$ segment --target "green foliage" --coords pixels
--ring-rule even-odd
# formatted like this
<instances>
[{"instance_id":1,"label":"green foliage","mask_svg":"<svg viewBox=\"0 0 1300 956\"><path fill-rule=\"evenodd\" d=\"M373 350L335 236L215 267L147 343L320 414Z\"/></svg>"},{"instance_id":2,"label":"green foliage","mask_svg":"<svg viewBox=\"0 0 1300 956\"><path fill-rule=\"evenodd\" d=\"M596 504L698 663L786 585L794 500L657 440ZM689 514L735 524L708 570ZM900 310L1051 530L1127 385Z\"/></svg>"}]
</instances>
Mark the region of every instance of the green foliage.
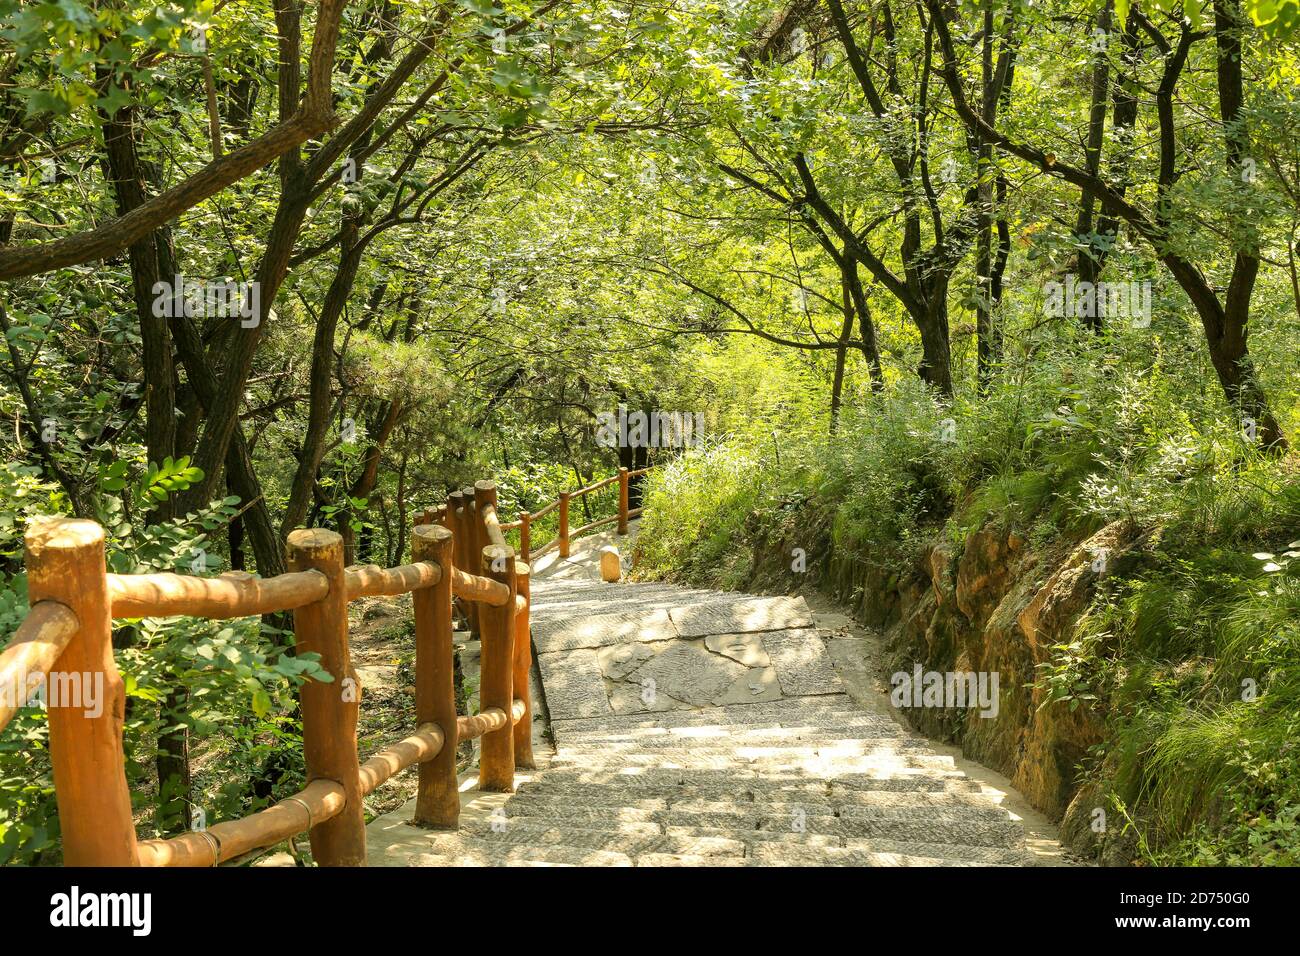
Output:
<instances>
[{"instance_id":1,"label":"green foliage","mask_svg":"<svg viewBox=\"0 0 1300 956\"><path fill-rule=\"evenodd\" d=\"M86 105L110 111L132 102L127 83L148 89L156 71L140 65L145 53L194 53L198 48L197 31L205 26L212 7L210 0L179 0L165 4L94 5L72 0L38 3L0 1L0 28L19 56L45 67L16 91L25 100L28 114L52 113L67 114ZM96 66L109 72L113 82L97 88L90 78Z\"/></svg>"}]
</instances>

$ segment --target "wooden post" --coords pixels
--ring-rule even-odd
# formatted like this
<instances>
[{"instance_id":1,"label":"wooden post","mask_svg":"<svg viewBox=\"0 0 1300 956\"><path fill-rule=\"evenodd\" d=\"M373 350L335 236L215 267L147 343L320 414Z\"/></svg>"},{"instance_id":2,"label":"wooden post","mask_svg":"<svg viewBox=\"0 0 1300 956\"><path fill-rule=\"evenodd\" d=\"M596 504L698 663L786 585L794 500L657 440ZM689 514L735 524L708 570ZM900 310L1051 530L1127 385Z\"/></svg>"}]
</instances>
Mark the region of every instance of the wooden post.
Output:
<instances>
[{"instance_id":1,"label":"wooden post","mask_svg":"<svg viewBox=\"0 0 1300 956\"><path fill-rule=\"evenodd\" d=\"M466 539L464 545L465 551L463 568L472 573L474 568L478 567L484 545L482 523L477 512L475 497L475 489L472 485L461 488L464 503L463 508L463 519L460 526L461 536ZM468 601L466 605L470 634L473 639L481 639L481 609L476 602Z\"/></svg>"},{"instance_id":2,"label":"wooden post","mask_svg":"<svg viewBox=\"0 0 1300 956\"><path fill-rule=\"evenodd\" d=\"M494 543L488 533L484 515L488 507L496 508L497 502L497 490L494 482L490 480L478 480L474 485L472 491L475 509L477 538L475 544L475 555L481 555L483 550Z\"/></svg>"},{"instance_id":3,"label":"wooden post","mask_svg":"<svg viewBox=\"0 0 1300 956\"><path fill-rule=\"evenodd\" d=\"M490 546L482 550L481 566L483 574L508 585L510 598L500 607L481 605L480 709L499 708L509 715L513 705L513 691L516 579L514 551L509 548ZM479 790L492 792L512 792L514 764L513 743L513 729L508 722L502 729L485 734L481 739Z\"/></svg>"},{"instance_id":4,"label":"wooden post","mask_svg":"<svg viewBox=\"0 0 1300 956\"><path fill-rule=\"evenodd\" d=\"M621 466L618 470L619 502L619 517L617 534L627 536L629 528L629 469Z\"/></svg>"},{"instance_id":5,"label":"wooden post","mask_svg":"<svg viewBox=\"0 0 1300 956\"><path fill-rule=\"evenodd\" d=\"M447 499L447 526L454 534L454 558L459 566L464 567L462 560L463 543L462 539L463 531L460 522L464 501L462 492L458 489L450 492Z\"/></svg>"},{"instance_id":6,"label":"wooden post","mask_svg":"<svg viewBox=\"0 0 1300 956\"><path fill-rule=\"evenodd\" d=\"M52 599L66 605L76 616L80 626L48 674L47 697L50 748L65 866L137 866L136 839L125 772L123 734L125 711L124 685L115 664L111 641L111 607L107 587L104 530L93 521L61 518L33 519L25 536L29 603Z\"/></svg>"},{"instance_id":7,"label":"wooden post","mask_svg":"<svg viewBox=\"0 0 1300 956\"><path fill-rule=\"evenodd\" d=\"M530 560L530 530L531 516L528 512L524 512L520 518L520 550L519 559L527 564Z\"/></svg>"},{"instance_id":8,"label":"wooden post","mask_svg":"<svg viewBox=\"0 0 1300 956\"><path fill-rule=\"evenodd\" d=\"M559 555L561 559L568 558L570 554L569 535L569 492L560 492L559 499Z\"/></svg>"},{"instance_id":9,"label":"wooden post","mask_svg":"<svg viewBox=\"0 0 1300 956\"><path fill-rule=\"evenodd\" d=\"M516 609L514 636L513 695L524 702L524 713L514 728L513 740L514 764L517 769L536 769L532 747L532 718L530 674L532 660L530 622L530 569L525 561L522 567L516 562L516 592L526 600L522 613Z\"/></svg>"},{"instance_id":10,"label":"wooden post","mask_svg":"<svg viewBox=\"0 0 1300 956\"><path fill-rule=\"evenodd\" d=\"M497 504L497 490L494 482L490 480L480 480L475 483L473 490L476 518L476 529L478 533L477 548L476 554L482 554L482 549L494 543L488 535L484 516L487 507L495 508Z\"/></svg>"},{"instance_id":11,"label":"wooden post","mask_svg":"<svg viewBox=\"0 0 1300 956\"><path fill-rule=\"evenodd\" d=\"M453 559L455 566L465 569L472 569L475 565L472 559L474 538L470 518L470 509L463 490L457 489L448 494L448 512L449 526L454 534ZM473 603L462 599L460 603L466 627L473 633L477 633L477 609Z\"/></svg>"},{"instance_id":12,"label":"wooden post","mask_svg":"<svg viewBox=\"0 0 1300 956\"><path fill-rule=\"evenodd\" d=\"M291 571L315 570L325 575L331 588L323 599L294 610L294 626L297 651L319 653L321 666L334 677L333 682L307 681L299 691L308 782L323 778L339 783L345 791L346 805L340 814L310 828L310 840L314 859L320 866L363 866L366 861L366 843L357 751L357 729L361 688L350 659L348 640L347 598L342 537L327 529L299 529L290 533L286 546Z\"/></svg>"},{"instance_id":13,"label":"wooden post","mask_svg":"<svg viewBox=\"0 0 1300 956\"><path fill-rule=\"evenodd\" d=\"M482 524L482 516L485 509L489 506L495 508L497 504L497 490L494 482L490 480L480 480L475 483L474 494L476 509L480 517L480 524ZM484 548L492 542L486 539L486 528L484 524Z\"/></svg>"},{"instance_id":14,"label":"wooden post","mask_svg":"<svg viewBox=\"0 0 1300 956\"><path fill-rule=\"evenodd\" d=\"M412 540L413 561L435 561L443 571L438 583L432 587L416 589L413 594L416 652L416 726L429 722L437 723L444 735L442 750L431 760L420 763L414 824L441 829L456 829L460 808L457 772L457 724L452 637L452 579L454 538L451 531L436 524L414 528Z\"/></svg>"}]
</instances>

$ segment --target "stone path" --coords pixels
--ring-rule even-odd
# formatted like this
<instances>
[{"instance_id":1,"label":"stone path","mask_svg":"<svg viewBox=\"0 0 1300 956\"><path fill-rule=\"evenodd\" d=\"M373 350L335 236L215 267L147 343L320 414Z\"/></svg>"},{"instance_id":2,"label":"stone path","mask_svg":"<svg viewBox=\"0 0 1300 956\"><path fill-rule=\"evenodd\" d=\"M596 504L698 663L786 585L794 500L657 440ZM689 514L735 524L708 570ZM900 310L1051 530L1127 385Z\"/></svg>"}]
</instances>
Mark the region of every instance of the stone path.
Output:
<instances>
[{"instance_id":1,"label":"stone path","mask_svg":"<svg viewBox=\"0 0 1300 956\"><path fill-rule=\"evenodd\" d=\"M567 567L534 573L533 637L555 752L510 795L469 795L459 832L434 833L409 827L409 807L371 823L371 861L424 866L459 865L765 866L777 865L1031 865L1044 859L1027 848L1022 820L1000 804L1001 794L968 777L954 761L883 713L867 711L846 694L822 632L803 598L763 597L654 584L602 584L582 568L582 553Z\"/></svg>"}]
</instances>

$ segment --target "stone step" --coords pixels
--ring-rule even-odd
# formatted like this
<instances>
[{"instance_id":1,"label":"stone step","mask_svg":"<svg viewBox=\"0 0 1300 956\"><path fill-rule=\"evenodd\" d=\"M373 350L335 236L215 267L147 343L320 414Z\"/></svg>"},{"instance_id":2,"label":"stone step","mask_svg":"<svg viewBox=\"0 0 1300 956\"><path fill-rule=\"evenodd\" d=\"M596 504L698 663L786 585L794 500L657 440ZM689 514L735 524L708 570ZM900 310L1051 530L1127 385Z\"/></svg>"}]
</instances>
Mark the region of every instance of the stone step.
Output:
<instances>
[{"instance_id":1,"label":"stone step","mask_svg":"<svg viewBox=\"0 0 1300 956\"><path fill-rule=\"evenodd\" d=\"M1008 865L1012 866L1039 865L1033 855L1025 849L980 847L956 844L920 842L908 842L880 839L851 838L844 842L847 849L881 853L914 854L926 857L988 865Z\"/></svg>"},{"instance_id":2,"label":"stone step","mask_svg":"<svg viewBox=\"0 0 1300 956\"><path fill-rule=\"evenodd\" d=\"M946 841L938 842L911 839L851 838L842 844L833 834L812 832L830 821L809 819L808 831L738 830L730 827L670 825L662 831L650 825L566 826L509 821L501 832L474 826L455 833L429 834L430 862L418 865L520 865L525 863L587 865L627 865L618 859L595 854L637 857L644 854L686 856L693 865L722 864L744 858L761 865L1024 865L1033 861L1027 852L1018 848ZM709 821L707 814L693 814L692 820ZM727 815L723 821L733 825L736 817ZM684 865L660 860L654 865ZM848 853L825 852L845 849Z\"/></svg>"},{"instance_id":3,"label":"stone step","mask_svg":"<svg viewBox=\"0 0 1300 956\"><path fill-rule=\"evenodd\" d=\"M916 748L930 746L922 737L905 733L899 728L840 728L824 731L811 728L760 728L728 732L725 728L707 728L707 732L680 732L676 730L641 731L636 733L571 735L560 743L562 749L576 748L585 749L608 747L622 749L671 749L711 747L761 746L826 746L852 742Z\"/></svg>"},{"instance_id":4,"label":"stone step","mask_svg":"<svg viewBox=\"0 0 1300 956\"><path fill-rule=\"evenodd\" d=\"M743 751L707 753L686 750L655 753L625 753L602 751L561 751L553 758L552 767L602 769L660 767L674 769L721 772L747 768L759 773L799 770L809 774L830 777L840 774L861 774L879 770L927 769L932 770L954 770L955 764L952 756L932 754L922 750L912 751L878 752L873 754L838 753L831 751L807 753L765 754L757 749L749 753Z\"/></svg>"},{"instance_id":5,"label":"stone step","mask_svg":"<svg viewBox=\"0 0 1300 956\"><path fill-rule=\"evenodd\" d=\"M754 855L749 858L750 865L779 866L929 867L944 866L971 866L988 865L966 860L931 857L918 854L889 853L839 847L812 847L784 844L764 844L753 847Z\"/></svg>"},{"instance_id":6,"label":"stone step","mask_svg":"<svg viewBox=\"0 0 1300 956\"><path fill-rule=\"evenodd\" d=\"M496 844L556 844L636 853L657 844L669 832L682 828L749 840L756 833L824 836L841 839L881 839L911 843L930 843L1016 849L1023 845L1023 834L1018 824L1009 818L973 817L945 809L893 809L873 812L871 816L851 817L791 811L774 812L767 808L748 809L732 805L718 805L711 809L669 810L655 815L654 820L610 823L576 819L567 821L522 816L505 819L494 832L487 823L467 825L461 832ZM447 835L433 834L429 839L433 843Z\"/></svg>"},{"instance_id":7,"label":"stone step","mask_svg":"<svg viewBox=\"0 0 1300 956\"><path fill-rule=\"evenodd\" d=\"M751 770L732 768L725 773L657 767L596 769L555 767L546 771L538 780L520 785L520 793L533 792L535 788L544 788L546 792L585 794L595 788L614 788L641 796L675 797L684 792L723 799L730 793L751 802L783 791L816 794L844 793L846 799L856 793L880 791L902 793L927 792L981 792L980 786L958 771L901 769L888 774L843 774L829 780L802 774L769 774L761 777Z\"/></svg>"},{"instance_id":8,"label":"stone step","mask_svg":"<svg viewBox=\"0 0 1300 956\"><path fill-rule=\"evenodd\" d=\"M635 739L666 735L687 737L764 732L784 736L803 733L833 733L846 730L845 736L862 736L872 734L920 736L885 714L828 712L821 714L767 711L736 714L732 719L720 718L711 707L696 712L670 711L621 717L585 718L558 721L565 737L619 738ZM759 704L726 706L758 708Z\"/></svg>"},{"instance_id":9,"label":"stone step","mask_svg":"<svg viewBox=\"0 0 1300 956\"><path fill-rule=\"evenodd\" d=\"M743 867L751 864L744 857L730 857L702 856L686 854L654 853L647 853L634 856L634 865L638 867Z\"/></svg>"},{"instance_id":10,"label":"stone step","mask_svg":"<svg viewBox=\"0 0 1300 956\"><path fill-rule=\"evenodd\" d=\"M697 756L733 756L737 761L766 760L786 758L900 756L934 756L930 748L910 740L848 740L840 738L817 741L798 741L780 740L764 744L756 741L727 744L711 739L706 741L670 740L649 744L642 742L613 743L590 746L560 745L556 754L566 760L594 758L606 759L615 755L674 756L685 754Z\"/></svg>"},{"instance_id":11,"label":"stone step","mask_svg":"<svg viewBox=\"0 0 1300 956\"><path fill-rule=\"evenodd\" d=\"M629 867L633 865L631 857L624 853L567 846L490 845L471 840L464 840L457 846L446 845L443 851L420 854L410 858L408 865L424 867L516 866L569 866Z\"/></svg>"},{"instance_id":12,"label":"stone step","mask_svg":"<svg viewBox=\"0 0 1300 956\"><path fill-rule=\"evenodd\" d=\"M794 833L806 832L847 838L890 837L906 832L909 839L927 839L914 834L929 832L929 842L965 843L981 846L1010 846L1021 838L1021 829L1005 812L993 807L849 807L841 809L797 804L741 804L688 802L649 814L649 820L664 826L708 827L743 833L757 830Z\"/></svg>"},{"instance_id":13,"label":"stone step","mask_svg":"<svg viewBox=\"0 0 1300 956\"><path fill-rule=\"evenodd\" d=\"M622 809L649 812L665 810L668 806L668 798L660 796L646 796L635 790L626 791L611 787L595 786L565 791L553 791L543 779L519 785L515 794L504 806L507 815L548 815L589 810L595 813Z\"/></svg>"},{"instance_id":14,"label":"stone step","mask_svg":"<svg viewBox=\"0 0 1300 956\"><path fill-rule=\"evenodd\" d=\"M877 773L841 773L828 780L832 792L855 792L884 790L903 791L914 789L929 791L963 792L982 793L984 788L976 781L970 780L961 770L909 770L905 769L883 778Z\"/></svg>"},{"instance_id":15,"label":"stone step","mask_svg":"<svg viewBox=\"0 0 1300 956\"><path fill-rule=\"evenodd\" d=\"M647 796L637 789L620 790L609 787L593 787L557 792L550 791L543 780L524 786L504 807L508 816L549 816L600 819L602 814L614 814L622 821L653 819L653 815L670 809L692 809L719 805L769 808L779 810L801 807L821 815L852 815L860 808L953 807L997 811L998 804L991 797L979 792L916 791L908 792L842 790L833 792L792 789L758 791L741 788L730 791L701 792L693 788L679 788L667 795Z\"/></svg>"},{"instance_id":16,"label":"stone step","mask_svg":"<svg viewBox=\"0 0 1300 956\"><path fill-rule=\"evenodd\" d=\"M917 813L853 818L808 815L801 821L807 832L839 836L846 839L878 838L907 842L948 843L982 847L1017 848L1023 845L1024 838L1020 823L1009 819L980 821L947 817L944 810L920 809ZM759 828L788 831L791 827L791 820L773 817L759 820Z\"/></svg>"},{"instance_id":17,"label":"stone step","mask_svg":"<svg viewBox=\"0 0 1300 956\"><path fill-rule=\"evenodd\" d=\"M624 823L601 825L588 821L561 822L520 817L506 820L499 830L477 825L467 826L456 832L431 834L428 841L431 852L453 855L467 841L473 841L473 845L491 849L512 846L554 846L635 854L644 853L686 854L698 857L725 857L744 858L747 844L731 833L698 833L683 829L668 831L660 826L644 823Z\"/></svg>"},{"instance_id":18,"label":"stone step","mask_svg":"<svg viewBox=\"0 0 1300 956\"><path fill-rule=\"evenodd\" d=\"M791 843L810 846L836 847L844 845L843 838L826 834L755 830L744 831L715 827L669 825L665 827L666 835L685 838L716 837L739 840L750 846L759 843Z\"/></svg>"},{"instance_id":19,"label":"stone step","mask_svg":"<svg viewBox=\"0 0 1300 956\"><path fill-rule=\"evenodd\" d=\"M596 819L584 816L564 820L522 815L510 816L508 803L506 817L469 823L456 832L428 834L429 852L454 858L471 840L474 847L501 850L513 846L541 847L554 846L625 853L673 853L697 856L746 856L746 845L784 843L827 849L842 846L871 853L906 854L979 863L1022 863L1028 858L990 850L1021 850L1024 838L1015 821L963 814L948 808L873 811L869 817L843 817L792 808L749 808L726 804L648 812L654 820Z\"/></svg>"},{"instance_id":20,"label":"stone step","mask_svg":"<svg viewBox=\"0 0 1300 956\"><path fill-rule=\"evenodd\" d=\"M641 801L641 805L631 800L614 803L591 804L585 803L580 804L559 800L527 799L514 798L505 804L503 810L506 817L513 820L545 821L567 825L584 826L612 822L622 823L655 822L656 815L667 811L666 801Z\"/></svg>"},{"instance_id":21,"label":"stone step","mask_svg":"<svg viewBox=\"0 0 1300 956\"><path fill-rule=\"evenodd\" d=\"M559 824L552 820L533 821L526 818L506 818L494 831L487 822L466 824L458 831L447 833L431 833L427 841L432 851L439 852L444 848L456 846L459 840L472 839L483 845L502 847L515 845L538 846L554 845L595 850L608 850L627 853L656 850L661 846L666 836L664 828L655 823L638 822L599 824L587 821Z\"/></svg>"},{"instance_id":22,"label":"stone step","mask_svg":"<svg viewBox=\"0 0 1300 956\"><path fill-rule=\"evenodd\" d=\"M552 726L557 738L562 739L570 734L594 731L620 731L630 729L704 726L733 727L752 724L778 726L784 722L796 726L832 726L838 720L846 721L848 725L884 723L887 719L884 715L868 714L857 709L846 695L834 694L810 698L790 698L764 703L732 704L691 711L668 711L651 714L585 717L552 720Z\"/></svg>"},{"instance_id":23,"label":"stone step","mask_svg":"<svg viewBox=\"0 0 1300 956\"><path fill-rule=\"evenodd\" d=\"M1031 861L1023 850L967 844L915 840L851 839L843 846L824 833L739 832L715 828L671 827L661 834L648 827L587 828L539 827L511 823L504 832L466 830L430 834L427 851L411 865L480 866L503 865L627 865L627 860L652 855L651 865L732 865L743 859L755 865L1023 865ZM658 860L660 856L687 857L685 862Z\"/></svg>"}]
</instances>

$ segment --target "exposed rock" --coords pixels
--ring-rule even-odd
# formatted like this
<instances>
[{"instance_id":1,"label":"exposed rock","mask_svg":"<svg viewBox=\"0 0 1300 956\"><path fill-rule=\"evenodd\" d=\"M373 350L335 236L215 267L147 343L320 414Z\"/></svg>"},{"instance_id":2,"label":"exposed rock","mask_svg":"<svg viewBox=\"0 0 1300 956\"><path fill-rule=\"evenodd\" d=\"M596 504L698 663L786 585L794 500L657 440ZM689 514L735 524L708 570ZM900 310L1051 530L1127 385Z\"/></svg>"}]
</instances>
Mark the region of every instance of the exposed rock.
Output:
<instances>
[{"instance_id":1,"label":"exposed rock","mask_svg":"<svg viewBox=\"0 0 1300 956\"><path fill-rule=\"evenodd\" d=\"M604 676L611 680L621 680L647 660L654 656L652 648L642 643L632 643L604 647L597 650L597 658Z\"/></svg>"},{"instance_id":2,"label":"exposed rock","mask_svg":"<svg viewBox=\"0 0 1300 956\"><path fill-rule=\"evenodd\" d=\"M1097 857L1102 864L1108 866L1129 866L1138 857L1139 851L1135 831L1114 818L1116 814L1108 793L1099 784L1091 784L1080 789L1070 802L1064 814L1060 827L1061 840L1076 851Z\"/></svg>"},{"instance_id":3,"label":"exposed rock","mask_svg":"<svg viewBox=\"0 0 1300 956\"><path fill-rule=\"evenodd\" d=\"M1019 616L1022 633L1034 648L1052 643L1064 631L1064 625L1076 619L1090 601L1096 582L1114 569L1135 539L1135 530L1129 522L1122 520L1107 525L1073 551L1048 579Z\"/></svg>"},{"instance_id":4,"label":"exposed rock","mask_svg":"<svg viewBox=\"0 0 1300 956\"><path fill-rule=\"evenodd\" d=\"M703 604L674 608L669 612L671 620L681 637L690 638L710 635L762 631L770 631L813 626L813 617L805 601L800 597L775 597L771 598L757 598L729 603Z\"/></svg>"},{"instance_id":5,"label":"exposed rock","mask_svg":"<svg viewBox=\"0 0 1300 956\"><path fill-rule=\"evenodd\" d=\"M547 705L552 716L558 719L607 716L611 713L604 687L604 681L596 651L592 649L577 649L560 653L540 653L537 659L542 681L545 688Z\"/></svg>"},{"instance_id":6,"label":"exposed rock","mask_svg":"<svg viewBox=\"0 0 1300 956\"><path fill-rule=\"evenodd\" d=\"M1077 785L1077 765L1087 754L1089 747L1103 739L1103 728L1099 719L1088 706L1072 709L1064 703L1040 708L1042 692L1035 690L1024 735L1023 753L1011 780L1037 806L1054 819L1059 819L1066 809Z\"/></svg>"},{"instance_id":7,"label":"exposed rock","mask_svg":"<svg viewBox=\"0 0 1300 956\"><path fill-rule=\"evenodd\" d=\"M632 682L623 682L614 686L610 691L608 697L610 710L615 714L623 716L647 713L655 713L686 708L690 705L678 700L659 690L656 685L652 690L638 683Z\"/></svg>"},{"instance_id":8,"label":"exposed rock","mask_svg":"<svg viewBox=\"0 0 1300 956\"><path fill-rule=\"evenodd\" d=\"M666 610L659 609L647 610L636 609L620 613L591 615L576 615L550 620L536 620L532 628L532 635L539 654L581 648L592 648L630 642L668 640L677 636Z\"/></svg>"},{"instance_id":9,"label":"exposed rock","mask_svg":"<svg viewBox=\"0 0 1300 956\"><path fill-rule=\"evenodd\" d=\"M771 662L763 643L762 634L721 634L706 637L705 644L708 649L737 661L749 667L769 667Z\"/></svg>"},{"instance_id":10,"label":"exposed rock","mask_svg":"<svg viewBox=\"0 0 1300 956\"><path fill-rule=\"evenodd\" d=\"M753 667L734 682L729 689L711 703L717 706L773 701L782 697L782 690L775 668L769 667Z\"/></svg>"},{"instance_id":11,"label":"exposed rock","mask_svg":"<svg viewBox=\"0 0 1300 956\"><path fill-rule=\"evenodd\" d=\"M954 560L954 552L951 544L945 540L937 543L930 549L927 559L931 584L936 601L940 604L955 599L955 584L952 571Z\"/></svg>"},{"instance_id":12,"label":"exposed rock","mask_svg":"<svg viewBox=\"0 0 1300 956\"><path fill-rule=\"evenodd\" d=\"M1058 820L1065 813L1078 786L1078 764L1102 735L1102 723L1089 707L1042 706L1042 693L1032 687L1038 676L1037 665L1051 658L1053 645L1066 638L1091 600L1097 579L1132 563L1136 530L1117 521L1083 543L1052 558L1029 550L1023 538L992 525L969 534L957 558L948 540L937 541L923 551L895 587L893 595L861 599L864 606L897 606L897 621L885 632L889 668L910 672L915 664L940 673L969 671L999 676L999 707L995 717L981 717L977 709L910 708L902 713L908 722L929 735L959 742L964 754L1006 774L1033 805ZM1104 852L1119 863L1126 849L1112 841ZM1042 560L1053 560L1054 571L1043 581L1037 566ZM853 579L884 581L859 571Z\"/></svg>"},{"instance_id":13,"label":"exposed rock","mask_svg":"<svg viewBox=\"0 0 1300 956\"><path fill-rule=\"evenodd\" d=\"M969 534L957 569L955 597L958 608L976 628L982 627L991 611L1008 589L1011 576L1011 551L1007 546L1005 531L995 528L985 528Z\"/></svg>"},{"instance_id":14,"label":"exposed rock","mask_svg":"<svg viewBox=\"0 0 1300 956\"><path fill-rule=\"evenodd\" d=\"M764 642L780 683L782 692L789 696L800 696L839 693L843 690L823 641L815 630L801 629L769 633L764 636Z\"/></svg>"},{"instance_id":15,"label":"exposed rock","mask_svg":"<svg viewBox=\"0 0 1300 956\"><path fill-rule=\"evenodd\" d=\"M633 672L628 679L643 686L647 680L654 680L654 691L697 706L705 706L722 694L747 670L743 665L717 654L713 654L698 643L673 642L663 651Z\"/></svg>"}]
</instances>

